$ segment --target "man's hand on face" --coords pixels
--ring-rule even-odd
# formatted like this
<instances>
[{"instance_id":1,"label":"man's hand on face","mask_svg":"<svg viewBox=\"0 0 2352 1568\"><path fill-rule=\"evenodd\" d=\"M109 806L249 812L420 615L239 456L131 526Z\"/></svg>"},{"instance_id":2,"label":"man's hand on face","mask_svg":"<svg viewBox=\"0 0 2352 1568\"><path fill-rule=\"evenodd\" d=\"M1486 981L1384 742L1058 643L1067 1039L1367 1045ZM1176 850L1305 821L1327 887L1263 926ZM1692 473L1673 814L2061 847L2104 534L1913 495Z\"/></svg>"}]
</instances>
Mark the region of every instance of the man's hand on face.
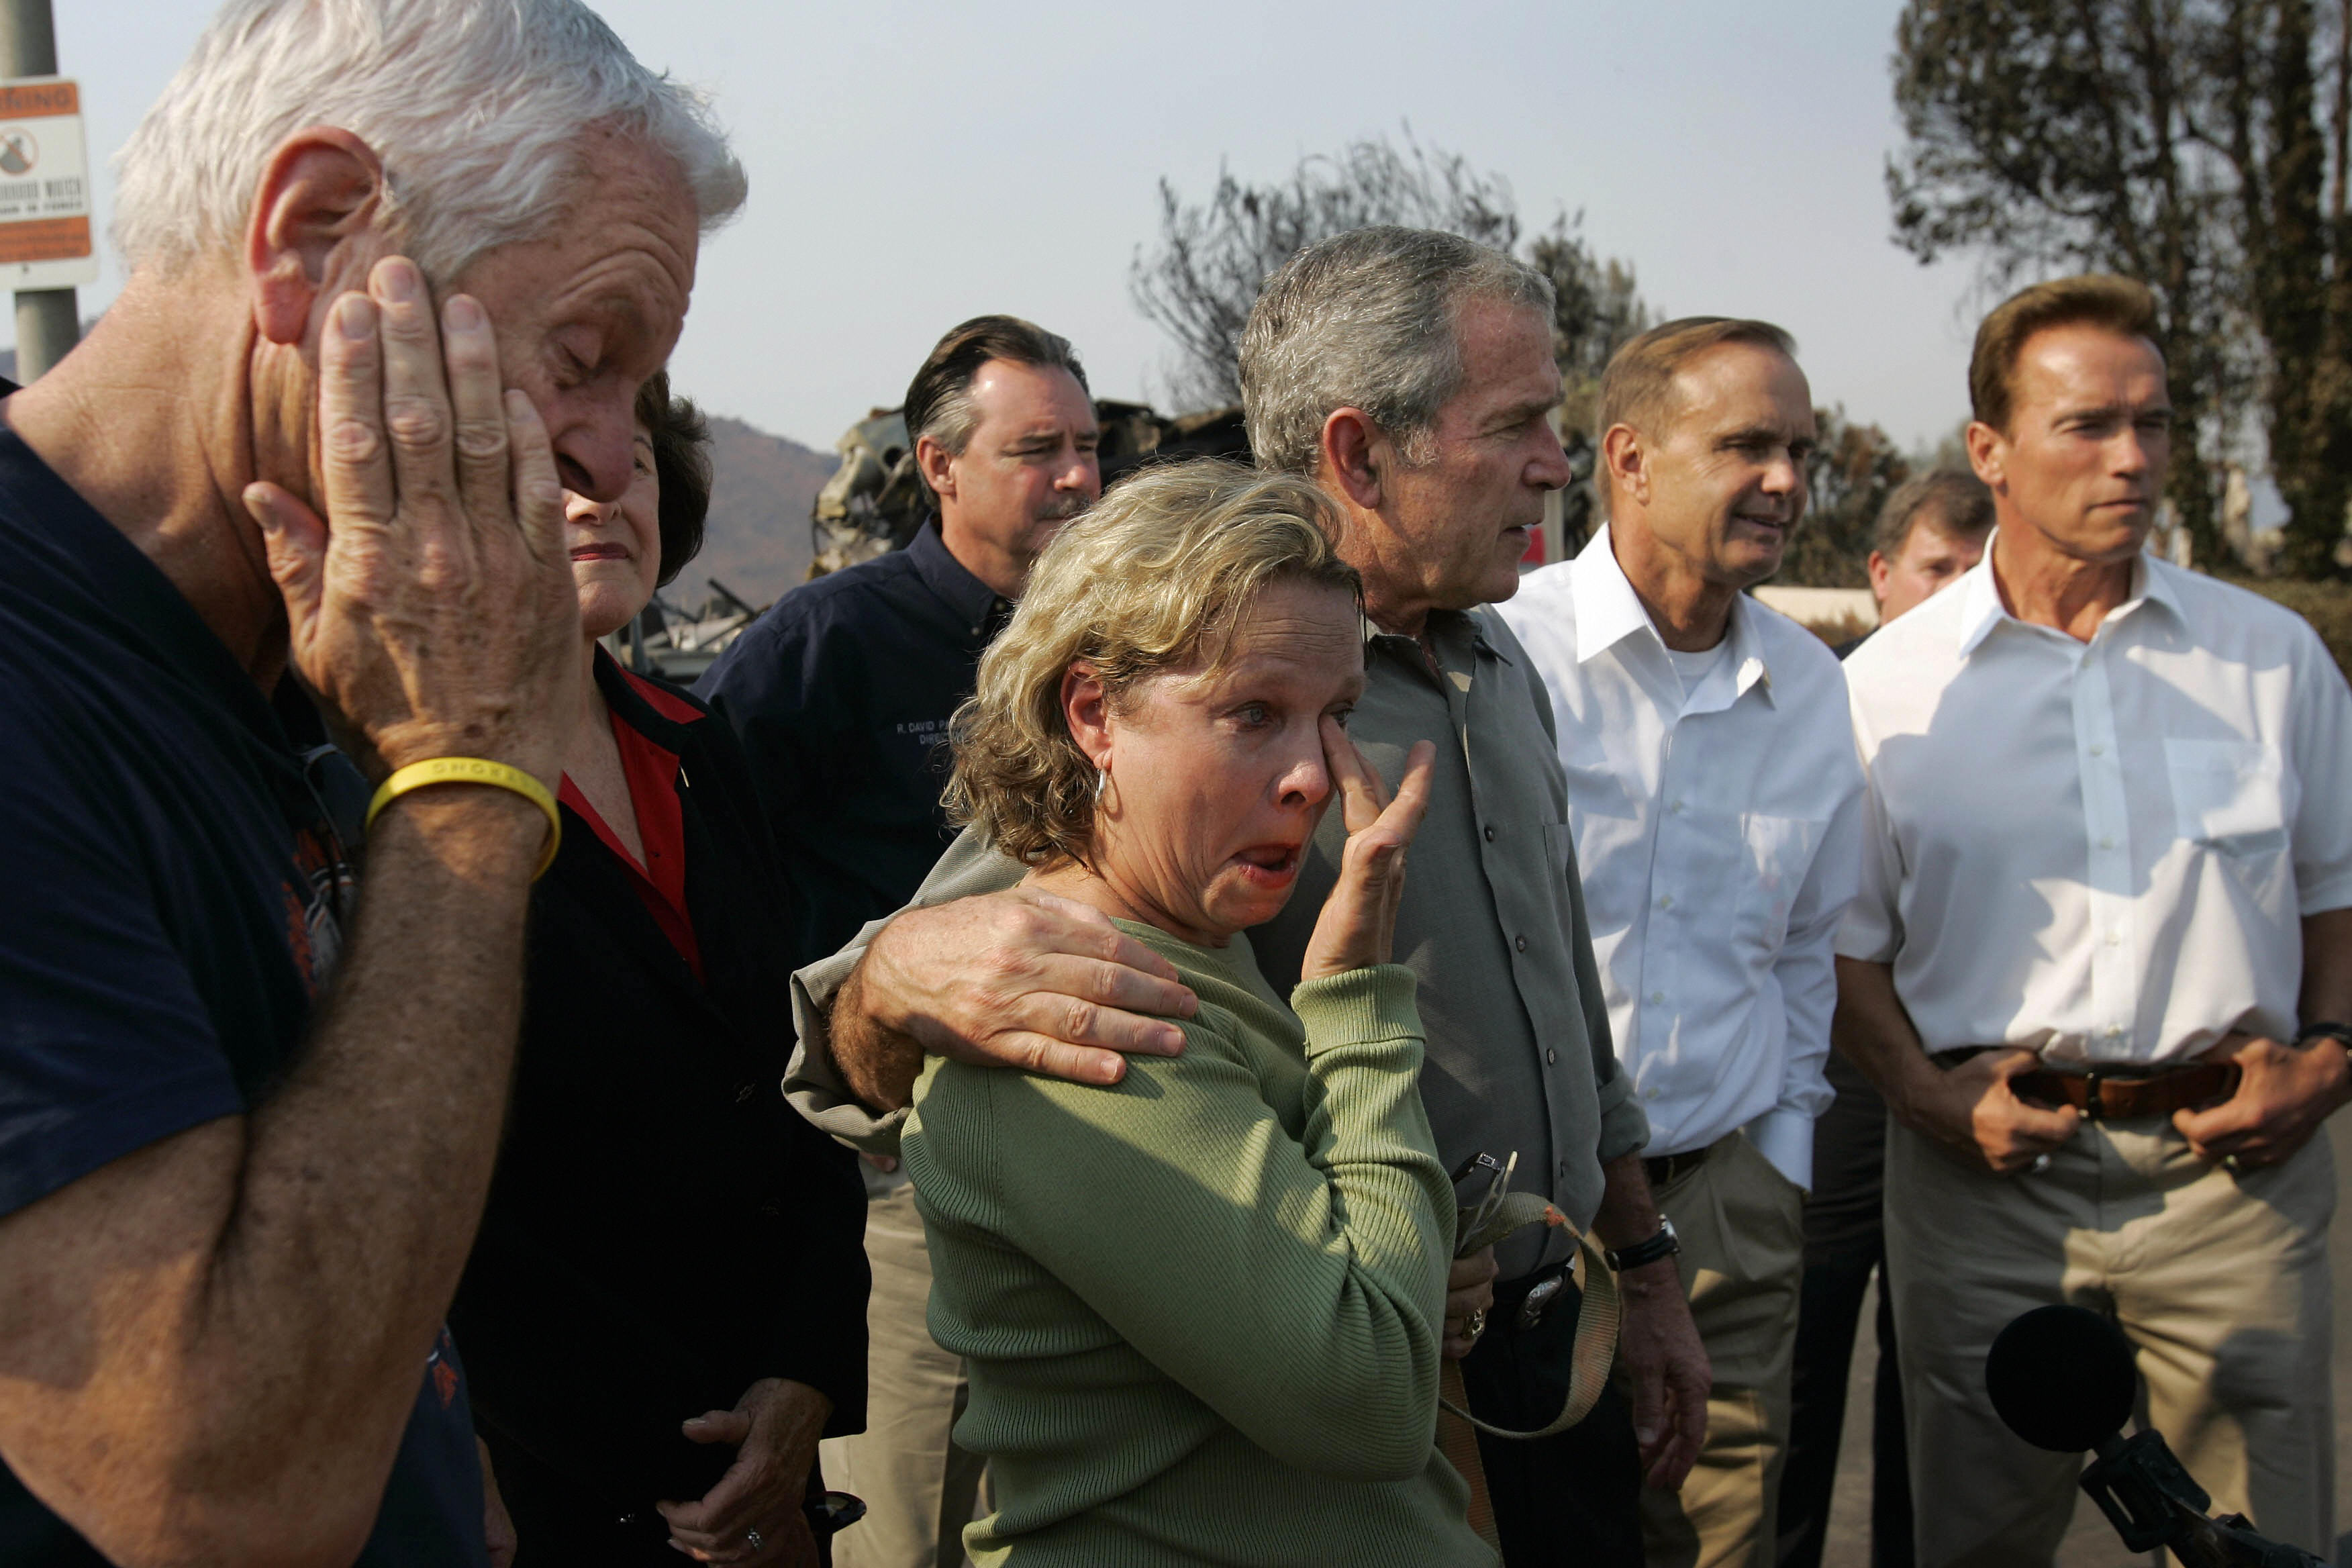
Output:
<instances>
[{"instance_id":1,"label":"man's hand on face","mask_svg":"<svg viewBox=\"0 0 2352 1568\"><path fill-rule=\"evenodd\" d=\"M1182 1048L1182 1031L1164 1017L1190 1017L1199 1004L1169 963L1091 908L1055 895L1020 889L902 913L877 934L841 1002L852 1002L878 1029L909 1039L924 1051L978 1065L1019 1068L1079 1082L1110 1084L1123 1076L1125 1053L1174 1056ZM856 1064L844 1061L855 1089L871 1103L891 1108L905 1104L912 1081L878 1083L859 1078ZM835 1020L836 1055L843 1030Z\"/></svg>"},{"instance_id":2,"label":"man's hand on face","mask_svg":"<svg viewBox=\"0 0 2352 1568\"><path fill-rule=\"evenodd\" d=\"M2074 1135L2082 1117L2074 1107L2045 1108L2018 1098L2010 1080L2040 1066L2036 1053L2021 1049L1995 1049L1983 1052L1930 1079L1927 1092L1912 1104L1906 1121L1945 1146L1946 1152L1973 1168L2008 1174L2030 1170L2038 1157L2056 1150Z\"/></svg>"},{"instance_id":3,"label":"man's hand on face","mask_svg":"<svg viewBox=\"0 0 2352 1568\"><path fill-rule=\"evenodd\" d=\"M321 335L319 426L325 517L274 484L248 486L244 500L264 533L271 569L288 605L290 661L362 767L376 778L412 762L446 755L486 757L554 782L579 701L582 645L575 589L563 542L561 487L547 432L527 396L503 389L493 329L478 301L459 294L443 303L438 324L420 269L397 256L376 264L366 294L347 293L331 306Z\"/></svg>"},{"instance_id":4,"label":"man's hand on face","mask_svg":"<svg viewBox=\"0 0 2352 1568\"><path fill-rule=\"evenodd\" d=\"M2232 1161L2241 1171L2278 1163L2295 1154L2321 1127L2327 1116L2352 1100L2352 1061L2340 1043L2322 1037L2301 1048L2243 1034L2231 1034L2205 1054L2206 1060L2236 1062L2242 1072L2239 1087L2230 1099L2208 1109L2178 1110L2172 1121L2198 1155L2211 1162Z\"/></svg>"}]
</instances>

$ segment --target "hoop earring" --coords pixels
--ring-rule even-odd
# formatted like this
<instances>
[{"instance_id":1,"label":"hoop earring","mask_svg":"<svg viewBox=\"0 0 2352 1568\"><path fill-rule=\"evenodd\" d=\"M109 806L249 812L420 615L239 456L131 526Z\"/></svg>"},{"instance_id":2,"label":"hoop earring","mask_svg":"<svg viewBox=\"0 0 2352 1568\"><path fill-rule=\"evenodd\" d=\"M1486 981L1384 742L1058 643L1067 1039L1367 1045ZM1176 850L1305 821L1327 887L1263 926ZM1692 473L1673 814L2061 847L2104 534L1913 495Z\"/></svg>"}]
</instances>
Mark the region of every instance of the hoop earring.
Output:
<instances>
[{"instance_id":1,"label":"hoop earring","mask_svg":"<svg viewBox=\"0 0 2352 1568\"><path fill-rule=\"evenodd\" d=\"M1097 767L1097 780L1093 794L1094 799L1098 805L1101 800L1108 782L1108 768Z\"/></svg>"}]
</instances>

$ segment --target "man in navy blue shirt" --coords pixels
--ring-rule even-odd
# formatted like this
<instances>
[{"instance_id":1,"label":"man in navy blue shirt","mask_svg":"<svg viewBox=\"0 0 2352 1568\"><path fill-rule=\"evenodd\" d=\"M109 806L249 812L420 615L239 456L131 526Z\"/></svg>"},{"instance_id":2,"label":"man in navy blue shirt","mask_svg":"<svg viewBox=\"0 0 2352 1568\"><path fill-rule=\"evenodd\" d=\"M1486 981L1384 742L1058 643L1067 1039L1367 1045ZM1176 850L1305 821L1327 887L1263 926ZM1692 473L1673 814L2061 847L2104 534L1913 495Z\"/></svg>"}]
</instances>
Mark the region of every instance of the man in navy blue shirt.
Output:
<instances>
[{"instance_id":1,"label":"man in navy blue shirt","mask_svg":"<svg viewBox=\"0 0 2352 1568\"><path fill-rule=\"evenodd\" d=\"M632 481L632 403L677 339L702 229L740 203L742 174L698 102L645 69L577 0L485 0L426 8L376 0L234 0L125 150L116 222L132 276L87 342L0 410L0 874L9 910L0 927L0 1560L16 1568L89 1563L487 1564L511 1552L486 1497L459 1360L441 1324L478 1220L502 1119L521 998L523 922L581 679L575 588L562 546L562 487L616 499Z\"/></svg>"},{"instance_id":2,"label":"man in navy blue shirt","mask_svg":"<svg viewBox=\"0 0 2352 1568\"><path fill-rule=\"evenodd\" d=\"M782 857L808 884L804 957L835 952L866 922L901 908L952 837L939 801L948 775L947 722L971 689L979 657L1010 612L1034 561L1062 523L1098 498L1097 427L1083 371L1067 341L1013 317L985 316L960 325L940 341L908 387L904 414L934 512L908 546L792 590L740 637L702 680L698 690L742 736Z\"/></svg>"},{"instance_id":3,"label":"man in navy blue shirt","mask_svg":"<svg viewBox=\"0 0 2352 1568\"><path fill-rule=\"evenodd\" d=\"M1017 318L987 315L957 326L937 344L909 385L904 410L919 472L937 510L908 546L793 590L746 631L706 676L699 691L741 735L773 833L807 895L803 963L836 950L867 921L904 906L953 836L939 802L948 772L947 721L972 689L978 659L1018 598L1033 563L1063 523L1099 497L1098 428L1082 369L1068 342ZM923 1323L930 1278L920 1224L903 1175L868 1166L869 1362L868 1430L826 1445L827 1479L867 1500L869 1515L835 1548L843 1568L910 1568L962 1562L960 1529L971 1516L982 1468L947 1436L961 1403L961 1363L932 1344Z\"/></svg>"}]
</instances>

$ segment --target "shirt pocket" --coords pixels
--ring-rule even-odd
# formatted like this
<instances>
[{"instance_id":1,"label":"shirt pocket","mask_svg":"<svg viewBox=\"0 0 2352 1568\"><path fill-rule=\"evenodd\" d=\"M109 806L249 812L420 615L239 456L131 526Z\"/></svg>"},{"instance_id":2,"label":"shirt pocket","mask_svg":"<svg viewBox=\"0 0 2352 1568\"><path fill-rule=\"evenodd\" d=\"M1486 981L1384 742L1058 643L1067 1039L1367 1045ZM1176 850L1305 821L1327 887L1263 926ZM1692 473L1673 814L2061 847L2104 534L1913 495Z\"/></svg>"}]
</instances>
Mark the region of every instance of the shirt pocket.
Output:
<instances>
[{"instance_id":1,"label":"shirt pocket","mask_svg":"<svg viewBox=\"0 0 2352 1568\"><path fill-rule=\"evenodd\" d=\"M1549 865L1553 872L1565 875L1575 863L1575 849L1571 826L1565 823L1544 823L1539 826Z\"/></svg>"},{"instance_id":2,"label":"shirt pocket","mask_svg":"<svg viewBox=\"0 0 2352 1568\"><path fill-rule=\"evenodd\" d=\"M1777 954L1786 936L1794 901L1827 828L1826 820L1749 813L1739 817L1744 853L1741 858L1740 934L1756 943L1767 959Z\"/></svg>"},{"instance_id":3,"label":"shirt pocket","mask_svg":"<svg viewBox=\"0 0 2352 1568\"><path fill-rule=\"evenodd\" d=\"M2278 749L2260 742L2166 739L2165 751L2179 836L2191 843L2231 856L2251 857L2276 854L2286 847L2282 759Z\"/></svg>"}]
</instances>

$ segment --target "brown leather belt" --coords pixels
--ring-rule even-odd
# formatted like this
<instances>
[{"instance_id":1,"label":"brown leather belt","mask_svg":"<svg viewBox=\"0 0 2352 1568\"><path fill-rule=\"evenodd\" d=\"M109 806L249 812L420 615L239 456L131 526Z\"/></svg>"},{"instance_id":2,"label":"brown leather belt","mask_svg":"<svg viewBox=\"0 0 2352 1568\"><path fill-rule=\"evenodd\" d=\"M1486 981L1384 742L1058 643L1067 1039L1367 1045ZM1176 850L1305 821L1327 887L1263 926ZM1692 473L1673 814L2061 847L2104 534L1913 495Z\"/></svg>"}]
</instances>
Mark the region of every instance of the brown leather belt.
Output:
<instances>
[{"instance_id":1,"label":"brown leather belt","mask_svg":"<svg viewBox=\"0 0 2352 1568\"><path fill-rule=\"evenodd\" d=\"M2235 1063L2195 1062L2149 1072L2138 1071L2126 1075L2095 1068L2080 1074L2042 1068L2021 1073L2010 1079L2011 1088L2020 1098L2053 1106L2072 1105L2091 1121L2168 1117L2179 1110L2204 1106L2231 1097L2238 1087L2242 1070Z\"/></svg>"},{"instance_id":2,"label":"brown leather belt","mask_svg":"<svg viewBox=\"0 0 2352 1568\"><path fill-rule=\"evenodd\" d=\"M1696 1169L1706 1162L1714 1145L1708 1145L1670 1155L1645 1158L1643 1163L1651 1187L1654 1192Z\"/></svg>"}]
</instances>

